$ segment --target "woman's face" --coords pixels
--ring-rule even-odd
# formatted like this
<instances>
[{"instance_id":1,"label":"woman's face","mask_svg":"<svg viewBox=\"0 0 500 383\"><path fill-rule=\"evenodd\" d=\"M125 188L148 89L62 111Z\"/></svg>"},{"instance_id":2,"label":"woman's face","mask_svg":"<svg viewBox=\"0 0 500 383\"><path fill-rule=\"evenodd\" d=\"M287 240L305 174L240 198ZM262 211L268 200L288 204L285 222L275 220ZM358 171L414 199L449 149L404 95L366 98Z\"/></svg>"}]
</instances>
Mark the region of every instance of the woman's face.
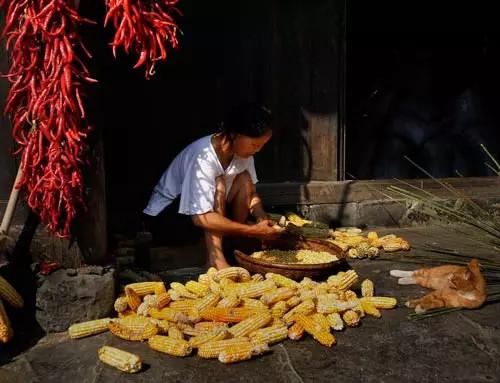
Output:
<instances>
[{"instance_id":1,"label":"woman's face","mask_svg":"<svg viewBox=\"0 0 500 383\"><path fill-rule=\"evenodd\" d=\"M238 134L235 137L233 141L233 153L240 157L245 158L252 156L256 153L260 151L263 146L268 142L272 135L272 131L268 130L265 134L259 137L255 138Z\"/></svg>"}]
</instances>

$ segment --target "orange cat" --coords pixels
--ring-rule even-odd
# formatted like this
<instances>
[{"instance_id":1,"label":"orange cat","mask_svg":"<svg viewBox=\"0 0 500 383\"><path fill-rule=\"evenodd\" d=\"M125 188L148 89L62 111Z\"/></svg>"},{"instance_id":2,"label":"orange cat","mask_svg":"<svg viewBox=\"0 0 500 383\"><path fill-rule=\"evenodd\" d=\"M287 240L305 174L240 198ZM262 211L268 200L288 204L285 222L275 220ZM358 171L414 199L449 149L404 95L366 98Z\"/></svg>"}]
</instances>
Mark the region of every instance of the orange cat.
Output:
<instances>
[{"instance_id":1,"label":"orange cat","mask_svg":"<svg viewBox=\"0 0 500 383\"><path fill-rule=\"evenodd\" d=\"M432 268L424 268L413 271L391 270L390 275L395 277L399 277L398 283L402 285L411 284L418 284L424 287L434 289L434 291L420 298L414 299L405 303L407 307L414 308L417 313L436 308L449 307L477 308L483 304L486 298L486 283L484 278L481 274L477 259L472 259L467 266L445 265Z\"/></svg>"}]
</instances>

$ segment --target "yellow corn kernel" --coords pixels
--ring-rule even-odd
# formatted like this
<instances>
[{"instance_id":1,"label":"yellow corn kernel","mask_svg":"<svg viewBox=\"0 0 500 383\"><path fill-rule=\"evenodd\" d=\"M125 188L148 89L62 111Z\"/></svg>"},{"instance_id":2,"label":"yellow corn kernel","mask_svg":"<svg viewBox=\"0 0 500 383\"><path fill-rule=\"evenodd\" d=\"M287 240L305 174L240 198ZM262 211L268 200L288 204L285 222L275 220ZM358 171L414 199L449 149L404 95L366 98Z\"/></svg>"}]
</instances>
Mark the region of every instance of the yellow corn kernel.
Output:
<instances>
[{"instance_id":1,"label":"yellow corn kernel","mask_svg":"<svg viewBox=\"0 0 500 383\"><path fill-rule=\"evenodd\" d=\"M98 356L101 361L124 372L131 373L137 372L141 370L142 366L141 358L137 355L124 351L114 347L106 346L102 346L98 351Z\"/></svg>"},{"instance_id":2,"label":"yellow corn kernel","mask_svg":"<svg viewBox=\"0 0 500 383\"><path fill-rule=\"evenodd\" d=\"M285 301L280 301L278 302L272 306L271 310L271 314L273 318L282 318L287 311L288 311L288 307Z\"/></svg>"},{"instance_id":3,"label":"yellow corn kernel","mask_svg":"<svg viewBox=\"0 0 500 383\"><path fill-rule=\"evenodd\" d=\"M267 292L275 288L276 286L273 280L266 280L261 282L253 283L250 285L239 287L237 293L241 298L258 298Z\"/></svg>"},{"instance_id":4,"label":"yellow corn kernel","mask_svg":"<svg viewBox=\"0 0 500 383\"><path fill-rule=\"evenodd\" d=\"M207 309L208 308L216 306L219 301L221 298L219 294L214 293L210 293L203 298L199 300L197 304L194 306L200 313Z\"/></svg>"},{"instance_id":5,"label":"yellow corn kernel","mask_svg":"<svg viewBox=\"0 0 500 383\"><path fill-rule=\"evenodd\" d=\"M264 278L273 280L278 287L286 287L292 289L297 289L301 286L300 285L299 283L291 279L279 274L271 273L266 273Z\"/></svg>"},{"instance_id":6,"label":"yellow corn kernel","mask_svg":"<svg viewBox=\"0 0 500 383\"><path fill-rule=\"evenodd\" d=\"M172 325L168 328L167 335L170 337L174 339L179 339L184 340L184 334L177 326L173 325Z\"/></svg>"},{"instance_id":7,"label":"yellow corn kernel","mask_svg":"<svg viewBox=\"0 0 500 383\"><path fill-rule=\"evenodd\" d=\"M296 322L288 329L288 337L292 340L299 340L303 337L304 333L304 328L300 323Z\"/></svg>"},{"instance_id":8,"label":"yellow corn kernel","mask_svg":"<svg viewBox=\"0 0 500 383\"><path fill-rule=\"evenodd\" d=\"M230 295L220 301L219 302L216 307L231 308L237 307L240 303L240 299L237 295L233 294L231 295Z\"/></svg>"},{"instance_id":9,"label":"yellow corn kernel","mask_svg":"<svg viewBox=\"0 0 500 383\"><path fill-rule=\"evenodd\" d=\"M204 297L206 295L210 292L210 288L207 286L201 283L194 281L188 281L185 286L188 291L200 297Z\"/></svg>"},{"instance_id":10,"label":"yellow corn kernel","mask_svg":"<svg viewBox=\"0 0 500 383\"><path fill-rule=\"evenodd\" d=\"M369 302L374 305L377 309L391 309L397 306L397 302L396 298L390 297L375 296L371 297L365 297L361 299L361 300Z\"/></svg>"},{"instance_id":11,"label":"yellow corn kernel","mask_svg":"<svg viewBox=\"0 0 500 383\"><path fill-rule=\"evenodd\" d=\"M197 295L189 291L183 284L177 282L173 282L170 284L170 288L176 292L181 297L193 299L197 299L198 297Z\"/></svg>"},{"instance_id":12,"label":"yellow corn kernel","mask_svg":"<svg viewBox=\"0 0 500 383\"><path fill-rule=\"evenodd\" d=\"M227 278L232 280L237 281L243 282L251 280L250 273L245 269L241 267L229 267L219 270L213 277L214 281L219 282L223 278Z\"/></svg>"},{"instance_id":13,"label":"yellow corn kernel","mask_svg":"<svg viewBox=\"0 0 500 383\"><path fill-rule=\"evenodd\" d=\"M242 337L247 335L251 332L261 328L268 324L272 318L269 312L262 312L246 319L231 327L229 330L233 337L237 338L238 337Z\"/></svg>"},{"instance_id":14,"label":"yellow corn kernel","mask_svg":"<svg viewBox=\"0 0 500 383\"><path fill-rule=\"evenodd\" d=\"M283 317L283 318L287 324L290 324L294 322L294 316L297 314L302 314L307 315L311 314L314 310L315 309L315 305L313 301L311 300L306 300L301 303L286 313Z\"/></svg>"},{"instance_id":15,"label":"yellow corn kernel","mask_svg":"<svg viewBox=\"0 0 500 383\"><path fill-rule=\"evenodd\" d=\"M176 339L166 336L156 335L148 339L148 343L151 348L158 351L174 356L182 357L187 356L192 352L192 348L186 340Z\"/></svg>"},{"instance_id":16,"label":"yellow corn kernel","mask_svg":"<svg viewBox=\"0 0 500 383\"><path fill-rule=\"evenodd\" d=\"M0 343L6 343L10 341L12 339L13 335L13 331L8 317L4 306L2 301L0 298Z\"/></svg>"},{"instance_id":17,"label":"yellow corn kernel","mask_svg":"<svg viewBox=\"0 0 500 383\"><path fill-rule=\"evenodd\" d=\"M244 337L236 338L216 341L210 341L200 345L198 349L198 356L202 358L217 358L222 351L231 347L235 350L239 350L243 349L248 348L252 349L252 345L248 338Z\"/></svg>"},{"instance_id":18,"label":"yellow corn kernel","mask_svg":"<svg viewBox=\"0 0 500 383\"><path fill-rule=\"evenodd\" d=\"M274 326L260 329L253 332L249 334L250 339L255 342L258 343L273 344L282 341L287 338L288 334L288 330L287 326L280 325L282 326Z\"/></svg>"},{"instance_id":19,"label":"yellow corn kernel","mask_svg":"<svg viewBox=\"0 0 500 383\"><path fill-rule=\"evenodd\" d=\"M327 319L330 326L333 330L339 331L343 330L344 326L344 323L339 313L331 313L326 316Z\"/></svg>"},{"instance_id":20,"label":"yellow corn kernel","mask_svg":"<svg viewBox=\"0 0 500 383\"><path fill-rule=\"evenodd\" d=\"M260 310L248 308L230 308L210 307L205 310L201 312L202 319L207 320L216 321L216 322L235 323L240 322L260 312L265 312L264 310Z\"/></svg>"},{"instance_id":21,"label":"yellow corn kernel","mask_svg":"<svg viewBox=\"0 0 500 383\"><path fill-rule=\"evenodd\" d=\"M13 307L19 309L24 306L24 301L22 297L6 279L0 276L0 298L6 302Z\"/></svg>"},{"instance_id":22,"label":"yellow corn kernel","mask_svg":"<svg viewBox=\"0 0 500 383\"><path fill-rule=\"evenodd\" d=\"M292 308L296 306L302 302L301 298L298 296L294 296L290 298L286 301L286 304L288 308Z\"/></svg>"},{"instance_id":23,"label":"yellow corn kernel","mask_svg":"<svg viewBox=\"0 0 500 383\"><path fill-rule=\"evenodd\" d=\"M92 320L71 325L68 329L68 331L70 338L75 339L97 334L108 330L108 325L112 318L104 318L102 319Z\"/></svg>"},{"instance_id":24,"label":"yellow corn kernel","mask_svg":"<svg viewBox=\"0 0 500 383\"><path fill-rule=\"evenodd\" d=\"M270 291L262 295L260 299L263 304L270 306L280 301L285 301L287 300L296 294L296 291L297 290L285 287L281 287Z\"/></svg>"},{"instance_id":25,"label":"yellow corn kernel","mask_svg":"<svg viewBox=\"0 0 500 383\"><path fill-rule=\"evenodd\" d=\"M319 296L316 305L316 309L318 313L327 314L346 311L346 310L354 308L358 304L357 301L352 300L348 301L345 301L337 299L337 295L333 294L324 294Z\"/></svg>"},{"instance_id":26,"label":"yellow corn kernel","mask_svg":"<svg viewBox=\"0 0 500 383\"><path fill-rule=\"evenodd\" d=\"M181 322L185 323L189 321L188 317L183 313L169 307L166 307L160 310L153 308L149 309L149 314L153 319L167 320L171 322Z\"/></svg>"},{"instance_id":27,"label":"yellow corn kernel","mask_svg":"<svg viewBox=\"0 0 500 383\"><path fill-rule=\"evenodd\" d=\"M325 346L330 347L335 343L335 338L329 331L323 329L320 324L316 321L310 316L306 316L302 314L296 314L295 317L296 322L300 323L304 328L304 330L320 343Z\"/></svg>"},{"instance_id":28,"label":"yellow corn kernel","mask_svg":"<svg viewBox=\"0 0 500 383\"><path fill-rule=\"evenodd\" d=\"M361 293L363 297L373 297L374 293L374 286L373 282L369 279L365 279L361 284Z\"/></svg>"},{"instance_id":29,"label":"yellow corn kernel","mask_svg":"<svg viewBox=\"0 0 500 383\"><path fill-rule=\"evenodd\" d=\"M252 355L252 351L251 347L248 348L236 351L228 350L223 350L219 355L218 360L221 362L226 364L238 362L246 360L251 359Z\"/></svg>"},{"instance_id":30,"label":"yellow corn kernel","mask_svg":"<svg viewBox=\"0 0 500 383\"><path fill-rule=\"evenodd\" d=\"M261 275L263 274L257 274L259 273L252 275L251 280L254 282L260 282L264 280L264 276Z\"/></svg>"},{"instance_id":31,"label":"yellow corn kernel","mask_svg":"<svg viewBox=\"0 0 500 383\"><path fill-rule=\"evenodd\" d=\"M201 332L208 332L216 328L217 327L227 327L227 323L221 322L205 321L195 323L194 328L197 330Z\"/></svg>"},{"instance_id":32,"label":"yellow corn kernel","mask_svg":"<svg viewBox=\"0 0 500 383\"><path fill-rule=\"evenodd\" d=\"M158 333L158 327L147 318L136 316L138 317L132 317L113 319L109 322L108 327L113 334L123 339L133 341L141 341L150 338Z\"/></svg>"},{"instance_id":33,"label":"yellow corn kernel","mask_svg":"<svg viewBox=\"0 0 500 383\"><path fill-rule=\"evenodd\" d=\"M215 341L219 341L224 339L228 337L229 333L227 327L219 327L215 327L215 328L209 332L201 334L197 336L190 338L189 343L192 348L198 348L202 345L208 342Z\"/></svg>"},{"instance_id":34,"label":"yellow corn kernel","mask_svg":"<svg viewBox=\"0 0 500 383\"><path fill-rule=\"evenodd\" d=\"M136 312L138 308L141 303L142 303L141 299L134 289L130 287L125 287L125 294L127 298L128 304L131 310Z\"/></svg>"},{"instance_id":35,"label":"yellow corn kernel","mask_svg":"<svg viewBox=\"0 0 500 383\"><path fill-rule=\"evenodd\" d=\"M143 296L150 294L155 294L155 289L162 285L164 285L163 282L149 281L147 282L143 282L131 283L126 285L125 288L129 288L134 290L138 296L142 297Z\"/></svg>"},{"instance_id":36,"label":"yellow corn kernel","mask_svg":"<svg viewBox=\"0 0 500 383\"><path fill-rule=\"evenodd\" d=\"M114 306L115 311L119 313L122 313L128 310L129 306L128 305L128 301L127 297L123 296L122 297L118 297L115 301Z\"/></svg>"},{"instance_id":37,"label":"yellow corn kernel","mask_svg":"<svg viewBox=\"0 0 500 383\"><path fill-rule=\"evenodd\" d=\"M320 313L316 313L311 315L314 321L320 325L323 330L328 331L329 331L330 327L330 324L327 319L325 315Z\"/></svg>"},{"instance_id":38,"label":"yellow corn kernel","mask_svg":"<svg viewBox=\"0 0 500 383\"><path fill-rule=\"evenodd\" d=\"M378 318L382 317L381 316L381 314L379 310L373 304L368 301L364 300L360 300L360 305L364 312L369 315Z\"/></svg>"},{"instance_id":39,"label":"yellow corn kernel","mask_svg":"<svg viewBox=\"0 0 500 383\"><path fill-rule=\"evenodd\" d=\"M186 299L184 300L173 301L169 304L169 308L171 308L184 313L187 314L194 307L200 302L200 300Z\"/></svg>"},{"instance_id":40,"label":"yellow corn kernel","mask_svg":"<svg viewBox=\"0 0 500 383\"><path fill-rule=\"evenodd\" d=\"M360 316L355 311L351 310L348 310L343 313L342 317L346 325L350 327L355 327L359 325L360 321Z\"/></svg>"},{"instance_id":41,"label":"yellow corn kernel","mask_svg":"<svg viewBox=\"0 0 500 383\"><path fill-rule=\"evenodd\" d=\"M251 298L243 298L241 301L241 305L242 307L255 309L266 310L269 308L259 300Z\"/></svg>"}]
</instances>

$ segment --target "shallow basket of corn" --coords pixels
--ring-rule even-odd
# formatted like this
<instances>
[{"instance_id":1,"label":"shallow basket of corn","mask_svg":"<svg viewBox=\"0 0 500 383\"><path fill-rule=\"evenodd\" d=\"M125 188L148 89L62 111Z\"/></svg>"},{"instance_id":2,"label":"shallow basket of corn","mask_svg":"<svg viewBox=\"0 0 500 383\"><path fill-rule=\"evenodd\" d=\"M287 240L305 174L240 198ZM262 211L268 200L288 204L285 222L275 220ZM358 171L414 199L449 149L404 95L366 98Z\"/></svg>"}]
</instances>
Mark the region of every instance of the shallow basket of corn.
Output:
<instances>
[{"instance_id":1,"label":"shallow basket of corn","mask_svg":"<svg viewBox=\"0 0 500 383\"><path fill-rule=\"evenodd\" d=\"M124 340L144 342L145 346L172 357L186 357L194 354L203 359L215 359L225 364L245 361L270 351L272 345L287 340L297 341L309 335L325 347L332 347L336 342L334 332L359 325L362 318L369 316L379 319L383 310L393 308L397 305L396 298L376 296L373 281L366 279L360 283L358 274L353 270L332 274L323 282L318 282L306 277L299 282L277 273L253 274L241 267L231 267L217 271L213 267L199 277L184 284L174 282L167 286L162 282L143 282L130 284L125 287L123 295L116 299L115 306L117 317L99 319L70 326L68 332L71 339L78 339L107 331ZM101 361L124 372L133 373L141 371L143 357L115 347L104 346L97 352Z\"/></svg>"}]
</instances>

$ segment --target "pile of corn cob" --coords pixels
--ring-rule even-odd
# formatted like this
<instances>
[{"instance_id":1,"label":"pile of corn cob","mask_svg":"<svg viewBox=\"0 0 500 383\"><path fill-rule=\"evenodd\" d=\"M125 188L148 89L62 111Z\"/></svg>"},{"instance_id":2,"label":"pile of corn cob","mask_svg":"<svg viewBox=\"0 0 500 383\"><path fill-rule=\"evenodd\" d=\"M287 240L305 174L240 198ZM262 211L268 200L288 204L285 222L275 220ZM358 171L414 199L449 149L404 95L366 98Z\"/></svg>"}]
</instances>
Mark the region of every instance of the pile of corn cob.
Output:
<instances>
[{"instance_id":1,"label":"pile of corn cob","mask_svg":"<svg viewBox=\"0 0 500 383\"><path fill-rule=\"evenodd\" d=\"M20 294L16 291L8 281L1 276L0 277L0 343L7 343L12 339L13 335L13 331L3 303L3 300L15 308L20 309L24 306L24 301Z\"/></svg>"},{"instance_id":2,"label":"pile of corn cob","mask_svg":"<svg viewBox=\"0 0 500 383\"><path fill-rule=\"evenodd\" d=\"M378 257L381 248L386 252L391 252L405 250L409 250L410 246L408 242L402 238L392 234L379 237L377 233L373 231L369 232L366 237L362 235L362 230L354 227L352 228L339 228L336 230L330 230L330 238L328 241L340 247L351 258L373 258Z\"/></svg>"},{"instance_id":3,"label":"pile of corn cob","mask_svg":"<svg viewBox=\"0 0 500 383\"><path fill-rule=\"evenodd\" d=\"M323 345L330 348L336 341L331 331L357 326L364 315L381 317L380 309L394 308L397 303L395 298L374 296L374 285L369 279L361 282L361 297L351 289L358 283L358 275L354 270L338 273L320 284L306 277L299 283L281 275L271 273L251 275L245 268L231 267L217 271L212 267L196 281L189 281L185 284L173 282L167 291L163 282L145 282L129 284L124 288L124 295L118 298L114 304L119 318L108 318L72 325L69 329L70 338L80 338L109 330L115 335L123 339L135 341L147 341L152 349L179 357L189 356L196 348L199 358L216 358L224 364L245 360L268 351L270 345L287 339L300 340L306 332ZM99 351L99 359L124 371L133 372L140 370L140 357L107 346Z\"/></svg>"}]
</instances>

